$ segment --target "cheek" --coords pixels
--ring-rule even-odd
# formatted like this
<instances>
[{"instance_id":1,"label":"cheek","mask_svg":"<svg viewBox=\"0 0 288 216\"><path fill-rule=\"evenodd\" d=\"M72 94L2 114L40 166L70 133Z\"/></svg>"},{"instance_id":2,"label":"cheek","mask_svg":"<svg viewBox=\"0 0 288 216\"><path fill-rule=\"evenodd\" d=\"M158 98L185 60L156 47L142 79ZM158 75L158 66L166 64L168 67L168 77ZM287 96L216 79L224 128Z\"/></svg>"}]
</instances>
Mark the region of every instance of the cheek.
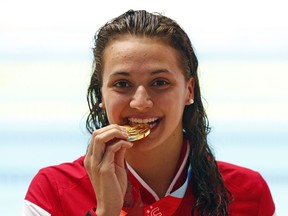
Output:
<instances>
[{"instance_id":1,"label":"cheek","mask_svg":"<svg viewBox=\"0 0 288 216\"><path fill-rule=\"evenodd\" d=\"M167 108L177 107L180 108L184 106L187 99L187 93L185 93L184 89L177 89L174 91L168 92L161 94L157 94L154 98L154 102L158 104L160 106Z\"/></svg>"},{"instance_id":2,"label":"cheek","mask_svg":"<svg viewBox=\"0 0 288 216\"><path fill-rule=\"evenodd\" d=\"M166 110L170 117L178 120L180 118L182 118L182 113L184 109L186 100L186 96L183 90L178 92L175 92L175 94L169 94L168 96L164 95L161 97L159 97L157 101L158 105L162 107L162 109Z\"/></svg>"},{"instance_id":3,"label":"cheek","mask_svg":"<svg viewBox=\"0 0 288 216\"><path fill-rule=\"evenodd\" d=\"M111 97L106 100L105 101L105 107L107 116L110 123L115 123L119 122L119 118L121 118L121 111L127 106L127 102L122 98L118 96L119 97L116 96L112 97L111 99Z\"/></svg>"}]
</instances>

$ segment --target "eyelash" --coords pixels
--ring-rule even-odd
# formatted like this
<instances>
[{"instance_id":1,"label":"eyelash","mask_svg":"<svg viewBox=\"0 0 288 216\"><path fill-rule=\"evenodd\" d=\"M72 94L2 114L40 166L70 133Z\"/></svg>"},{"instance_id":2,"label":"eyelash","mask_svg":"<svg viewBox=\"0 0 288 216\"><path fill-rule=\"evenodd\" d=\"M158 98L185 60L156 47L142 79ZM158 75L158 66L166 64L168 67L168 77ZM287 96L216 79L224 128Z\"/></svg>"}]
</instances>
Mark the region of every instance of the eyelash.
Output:
<instances>
[{"instance_id":1,"label":"eyelash","mask_svg":"<svg viewBox=\"0 0 288 216\"><path fill-rule=\"evenodd\" d=\"M152 86L161 86L159 87L164 86L165 86L169 84L170 84L167 80L163 79L156 79L158 80L154 80L152 83Z\"/></svg>"},{"instance_id":2,"label":"eyelash","mask_svg":"<svg viewBox=\"0 0 288 216\"><path fill-rule=\"evenodd\" d=\"M170 82L164 79L155 79L157 80L153 80L151 84L152 87L164 87L170 84ZM115 87L118 88L128 88L132 86L132 84L128 81L124 80L120 80L116 82L112 85Z\"/></svg>"},{"instance_id":3,"label":"eyelash","mask_svg":"<svg viewBox=\"0 0 288 216\"><path fill-rule=\"evenodd\" d=\"M131 85L128 81L122 80L115 82L113 86L119 88L127 88L131 86Z\"/></svg>"}]
</instances>

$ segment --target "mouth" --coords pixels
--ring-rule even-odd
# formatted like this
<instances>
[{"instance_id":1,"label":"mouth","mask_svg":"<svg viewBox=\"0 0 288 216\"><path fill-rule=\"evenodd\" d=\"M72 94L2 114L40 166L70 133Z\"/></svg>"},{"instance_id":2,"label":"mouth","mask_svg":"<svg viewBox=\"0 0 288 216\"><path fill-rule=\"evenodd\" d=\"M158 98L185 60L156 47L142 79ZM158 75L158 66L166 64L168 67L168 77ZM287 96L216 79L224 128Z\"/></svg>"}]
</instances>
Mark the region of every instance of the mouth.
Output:
<instances>
[{"instance_id":1,"label":"mouth","mask_svg":"<svg viewBox=\"0 0 288 216\"><path fill-rule=\"evenodd\" d=\"M128 118L128 122L135 124L148 124L150 128L151 129L155 127L160 120L160 118L147 118L143 119L137 118Z\"/></svg>"}]
</instances>

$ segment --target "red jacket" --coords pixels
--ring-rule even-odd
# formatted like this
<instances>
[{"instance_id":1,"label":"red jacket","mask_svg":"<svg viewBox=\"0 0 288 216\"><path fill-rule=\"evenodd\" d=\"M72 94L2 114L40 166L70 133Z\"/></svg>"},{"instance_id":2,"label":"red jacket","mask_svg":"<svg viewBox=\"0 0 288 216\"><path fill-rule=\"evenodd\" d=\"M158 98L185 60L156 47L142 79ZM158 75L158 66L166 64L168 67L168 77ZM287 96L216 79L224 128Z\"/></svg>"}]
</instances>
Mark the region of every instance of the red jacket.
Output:
<instances>
[{"instance_id":1,"label":"red jacket","mask_svg":"<svg viewBox=\"0 0 288 216\"><path fill-rule=\"evenodd\" d=\"M83 164L84 157L81 157L72 163L66 163L41 169L32 181L25 198L25 202L24 215L31 215L31 212L42 212L40 215L64 216L65 215L74 216L89 215L89 210L92 216L95 213L90 210L96 207L96 198L90 181ZM222 162L218 162L219 169L224 179L226 187L231 191L235 199L230 208L233 216L272 216L275 212L275 208L270 191L265 181L259 173L245 168ZM191 191L191 180L188 189L175 214L180 216L191 215L191 210L194 203L195 199ZM151 195L148 191L142 192L146 188L141 187L141 196L145 203L146 196L149 203L151 201ZM172 215L170 214L164 214L157 212L153 214L150 215Z\"/></svg>"}]
</instances>

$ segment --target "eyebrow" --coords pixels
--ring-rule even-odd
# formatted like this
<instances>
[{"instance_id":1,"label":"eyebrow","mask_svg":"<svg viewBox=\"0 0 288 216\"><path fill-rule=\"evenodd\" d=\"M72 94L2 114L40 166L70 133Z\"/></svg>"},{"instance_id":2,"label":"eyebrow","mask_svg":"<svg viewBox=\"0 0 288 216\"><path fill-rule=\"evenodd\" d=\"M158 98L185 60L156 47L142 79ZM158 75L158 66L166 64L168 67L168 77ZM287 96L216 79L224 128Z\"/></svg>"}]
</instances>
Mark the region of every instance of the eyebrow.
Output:
<instances>
[{"instance_id":1,"label":"eyebrow","mask_svg":"<svg viewBox=\"0 0 288 216\"><path fill-rule=\"evenodd\" d=\"M123 71L117 71L119 72L115 72L110 75L111 77L118 76L126 76L126 77L130 76L130 73ZM166 69L159 69L152 71L151 74L154 75L164 73L170 73L170 71Z\"/></svg>"},{"instance_id":2,"label":"eyebrow","mask_svg":"<svg viewBox=\"0 0 288 216\"><path fill-rule=\"evenodd\" d=\"M123 76L129 76L129 73L128 72L120 71L119 72L115 72L111 74L110 73L110 77L116 76L120 76L118 75Z\"/></svg>"},{"instance_id":3,"label":"eyebrow","mask_svg":"<svg viewBox=\"0 0 288 216\"><path fill-rule=\"evenodd\" d=\"M166 73L170 73L170 71L166 69L160 69L153 71L150 73L155 74Z\"/></svg>"}]
</instances>

